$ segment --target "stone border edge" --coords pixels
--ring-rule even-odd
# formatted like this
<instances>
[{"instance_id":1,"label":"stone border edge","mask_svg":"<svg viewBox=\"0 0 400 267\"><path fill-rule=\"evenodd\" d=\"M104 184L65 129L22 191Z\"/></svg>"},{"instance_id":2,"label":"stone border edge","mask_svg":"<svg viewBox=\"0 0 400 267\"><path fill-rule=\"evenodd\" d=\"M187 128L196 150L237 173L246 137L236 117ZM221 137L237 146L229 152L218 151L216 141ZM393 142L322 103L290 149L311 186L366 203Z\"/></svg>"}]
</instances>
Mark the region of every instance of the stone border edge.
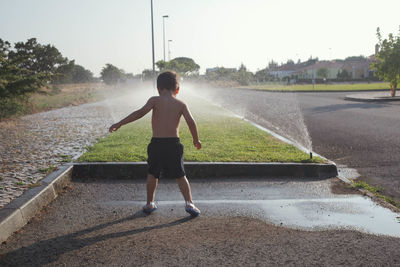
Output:
<instances>
[{"instance_id":1,"label":"stone border edge","mask_svg":"<svg viewBox=\"0 0 400 267\"><path fill-rule=\"evenodd\" d=\"M360 102L385 102L400 101L400 98L394 98L392 99L388 97L389 98L361 98L354 96L354 97L350 95L344 97L344 100Z\"/></svg>"},{"instance_id":2,"label":"stone border edge","mask_svg":"<svg viewBox=\"0 0 400 267\"><path fill-rule=\"evenodd\" d=\"M232 162L185 162L185 170L189 179L203 178L232 177L287 177L310 178L315 178L324 179L332 177L336 177L338 173L336 165L332 163L325 164L315 163L272 163ZM85 162L83 163L74 163L72 179L78 178L83 179L103 179L107 176L107 179L145 179L147 172L147 162Z\"/></svg>"},{"instance_id":3,"label":"stone border edge","mask_svg":"<svg viewBox=\"0 0 400 267\"><path fill-rule=\"evenodd\" d=\"M34 217L37 212L54 200L63 189L70 183L72 175L73 165L66 165L60 167L58 170L48 175L40 181L41 185L40 186L28 189L23 195L15 199L0 210L0 243L5 242L12 234L20 229L29 222L30 219Z\"/></svg>"},{"instance_id":4,"label":"stone border edge","mask_svg":"<svg viewBox=\"0 0 400 267\"><path fill-rule=\"evenodd\" d=\"M362 92L376 92L387 91L391 89L384 89L358 90L312 90L291 90L293 91L287 90L268 90L264 89L248 88L234 88L236 89L249 90L266 92L279 93L350 93L355 92L353 93Z\"/></svg>"}]
</instances>

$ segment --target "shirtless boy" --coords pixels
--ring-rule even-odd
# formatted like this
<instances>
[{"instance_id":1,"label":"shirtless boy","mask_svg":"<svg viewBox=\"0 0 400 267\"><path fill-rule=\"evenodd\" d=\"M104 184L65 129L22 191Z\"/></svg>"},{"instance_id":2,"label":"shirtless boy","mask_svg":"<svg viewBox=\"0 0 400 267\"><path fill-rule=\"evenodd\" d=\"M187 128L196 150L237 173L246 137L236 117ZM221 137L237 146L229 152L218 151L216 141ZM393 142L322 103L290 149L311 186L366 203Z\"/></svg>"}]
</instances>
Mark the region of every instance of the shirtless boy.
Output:
<instances>
[{"instance_id":1,"label":"shirtless boy","mask_svg":"<svg viewBox=\"0 0 400 267\"><path fill-rule=\"evenodd\" d=\"M170 179L175 178L186 203L185 210L193 216L199 215L200 211L193 203L191 193L190 185L185 175L183 160L183 146L180 142L179 133L180 119L182 115L186 121L193 138L193 144L197 149L201 149L201 143L199 139L196 124L186 104L175 97L179 91L179 83L177 74L173 72L168 71L160 74L157 79L157 87L159 96L151 97L143 107L135 111L119 122L112 125L109 129L110 132L117 131L121 126L139 119L152 110L152 128L153 136L147 149L148 155L148 172L146 190L147 188L147 204L143 207L143 211L149 214L158 208L154 202L156 188L161 174L163 178Z\"/></svg>"}]
</instances>

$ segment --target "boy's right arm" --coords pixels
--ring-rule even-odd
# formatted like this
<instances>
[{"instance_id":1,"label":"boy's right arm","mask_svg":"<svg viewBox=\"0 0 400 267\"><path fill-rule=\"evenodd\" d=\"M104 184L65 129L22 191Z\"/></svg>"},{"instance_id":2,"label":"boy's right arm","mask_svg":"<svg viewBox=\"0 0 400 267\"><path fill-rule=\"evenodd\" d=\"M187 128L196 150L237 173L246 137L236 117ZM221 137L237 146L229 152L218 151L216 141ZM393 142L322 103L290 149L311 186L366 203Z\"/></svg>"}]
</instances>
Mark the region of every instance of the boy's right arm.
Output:
<instances>
[{"instance_id":1,"label":"boy's right arm","mask_svg":"<svg viewBox=\"0 0 400 267\"><path fill-rule=\"evenodd\" d=\"M126 124L134 121L141 118L142 117L148 113L154 106L155 101L155 97L151 97L143 107L133 112L125 118L119 122L114 124L109 128L109 132L117 131L120 127Z\"/></svg>"}]
</instances>

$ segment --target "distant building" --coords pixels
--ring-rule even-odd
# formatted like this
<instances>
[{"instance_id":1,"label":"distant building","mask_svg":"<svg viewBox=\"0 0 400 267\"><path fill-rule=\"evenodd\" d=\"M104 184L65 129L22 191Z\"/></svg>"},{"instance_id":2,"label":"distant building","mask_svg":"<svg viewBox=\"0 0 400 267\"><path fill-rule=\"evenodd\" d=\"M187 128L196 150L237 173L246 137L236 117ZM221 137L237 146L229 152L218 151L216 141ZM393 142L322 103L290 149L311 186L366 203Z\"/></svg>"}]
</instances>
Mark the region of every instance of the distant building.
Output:
<instances>
[{"instance_id":1,"label":"distant building","mask_svg":"<svg viewBox=\"0 0 400 267\"><path fill-rule=\"evenodd\" d=\"M206 68L206 75L211 73L218 72L222 69L226 72L235 72L238 70L235 68L229 68L219 67L216 67L212 68Z\"/></svg>"},{"instance_id":2,"label":"distant building","mask_svg":"<svg viewBox=\"0 0 400 267\"><path fill-rule=\"evenodd\" d=\"M360 79L364 79L370 77L373 75L373 71L371 70L370 65L372 63L369 59L366 59L362 60L346 60L341 68L346 70L350 75L352 80Z\"/></svg>"},{"instance_id":3,"label":"distant building","mask_svg":"<svg viewBox=\"0 0 400 267\"><path fill-rule=\"evenodd\" d=\"M296 65L298 64L285 64L280 66L279 66L270 70L269 73L270 75L275 77L276 78L282 79L287 77L291 77L296 71Z\"/></svg>"},{"instance_id":4,"label":"distant building","mask_svg":"<svg viewBox=\"0 0 400 267\"><path fill-rule=\"evenodd\" d=\"M369 65L375 61L376 55L379 51L379 46L375 45L375 54L368 57L359 56L349 57L344 60L320 61L317 59L311 59L305 62L300 62L296 64L292 62L273 67L274 68L269 69L269 75L279 79L289 78L292 79L302 79L306 80L326 78L330 80L338 79L338 74L346 70L349 76L348 78L354 80L370 78L374 76L374 72ZM326 77L318 77L318 71L321 69L326 69Z\"/></svg>"},{"instance_id":5,"label":"distant building","mask_svg":"<svg viewBox=\"0 0 400 267\"><path fill-rule=\"evenodd\" d=\"M299 79L311 79L324 78L322 77L318 77L318 70L322 69L326 69L327 71L327 79L336 79L338 74L341 69L343 65L344 64L335 60L333 61L317 61L313 64L305 66L300 66L294 74Z\"/></svg>"}]
</instances>

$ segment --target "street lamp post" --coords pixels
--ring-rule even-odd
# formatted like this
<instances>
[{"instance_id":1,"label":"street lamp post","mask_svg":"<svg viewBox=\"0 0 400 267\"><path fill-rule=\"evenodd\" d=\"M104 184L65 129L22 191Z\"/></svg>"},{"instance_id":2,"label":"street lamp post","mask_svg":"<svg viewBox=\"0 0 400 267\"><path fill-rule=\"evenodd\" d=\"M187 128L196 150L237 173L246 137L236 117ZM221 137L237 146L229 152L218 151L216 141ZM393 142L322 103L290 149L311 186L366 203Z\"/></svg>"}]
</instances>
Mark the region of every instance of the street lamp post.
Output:
<instances>
[{"instance_id":1,"label":"street lamp post","mask_svg":"<svg viewBox=\"0 0 400 267\"><path fill-rule=\"evenodd\" d=\"M168 61L172 60L170 58L171 54L170 49L170 42L172 42L172 40L168 40Z\"/></svg>"},{"instance_id":2,"label":"street lamp post","mask_svg":"<svg viewBox=\"0 0 400 267\"><path fill-rule=\"evenodd\" d=\"M154 35L153 18L153 0L151 0L151 23L152 39L152 74L153 82L154 84L155 72L155 60L154 43Z\"/></svg>"},{"instance_id":3,"label":"street lamp post","mask_svg":"<svg viewBox=\"0 0 400 267\"><path fill-rule=\"evenodd\" d=\"M165 18L166 18L170 17L168 15L164 15L163 18L163 49L164 55L163 53L164 57L164 63L166 59L165 56Z\"/></svg>"}]
</instances>

